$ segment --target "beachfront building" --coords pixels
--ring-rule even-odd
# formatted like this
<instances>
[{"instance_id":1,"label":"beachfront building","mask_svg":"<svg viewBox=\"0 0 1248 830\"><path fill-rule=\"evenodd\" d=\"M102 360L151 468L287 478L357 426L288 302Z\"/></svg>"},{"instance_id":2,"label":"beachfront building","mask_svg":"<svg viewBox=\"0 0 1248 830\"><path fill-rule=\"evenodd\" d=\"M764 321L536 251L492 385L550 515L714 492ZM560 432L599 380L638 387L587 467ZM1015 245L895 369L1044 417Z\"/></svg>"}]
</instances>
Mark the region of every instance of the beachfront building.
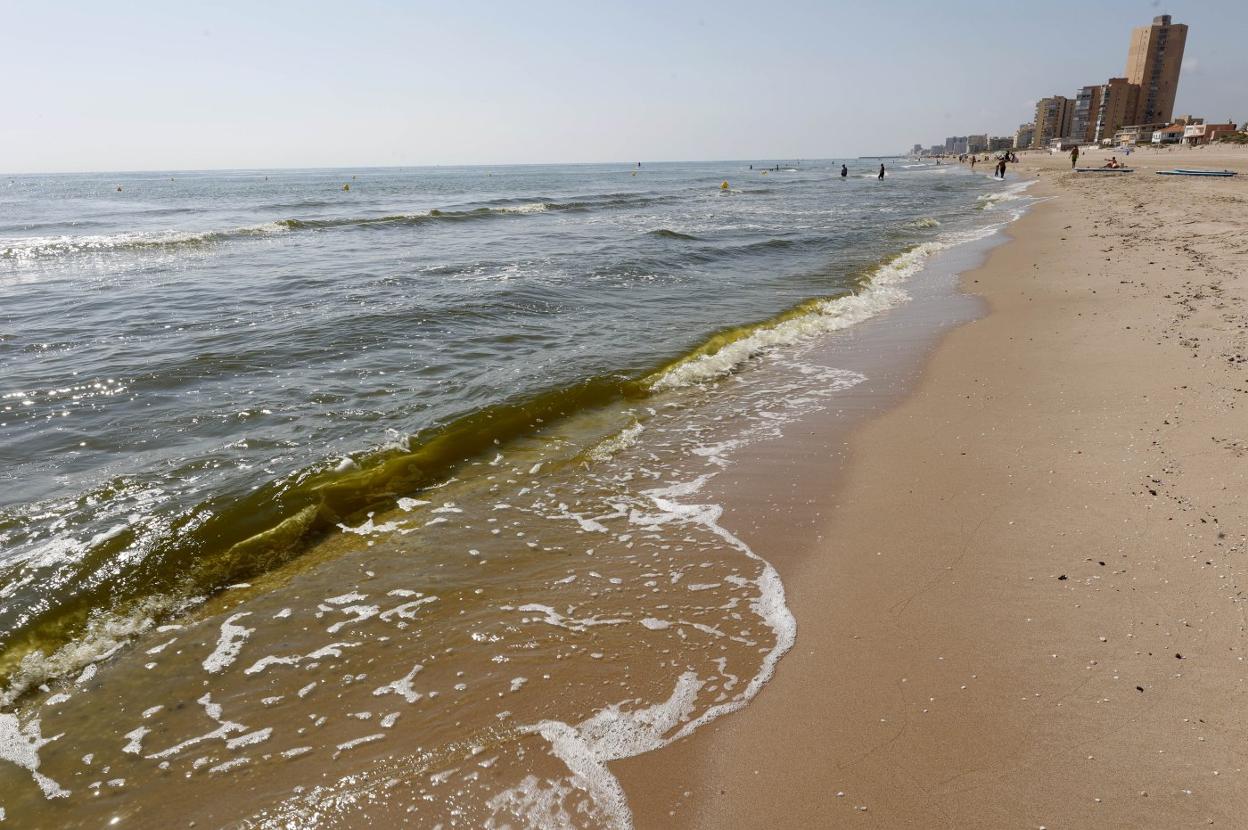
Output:
<instances>
[{"instance_id":1,"label":"beachfront building","mask_svg":"<svg viewBox=\"0 0 1248 830\"><path fill-rule=\"evenodd\" d=\"M1110 144L1117 132L1132 121L1137 105L1139 93L1139 85L1132 84L1125 78L1110 78L1101 88L1093 137L1094 144Z\"/></svg>"},{"instance_id":2,"label":"beachfront building","mask_svg":"<svg viewBox=\"0 0 1248 830\"><path fill-rule=\"evenodd\" d=\"M1071 124L1075 101L1060 95L1040 99L1036 105L1032 146L1047 149L1052 139L1071 136Z\"/></svg>"},{"instance_id":3,"label":"beachfront building","mask_svg":"<svg viewBox=\"0 0 1248 830\"><path fill-rule=\"evenodd\" d=\"M1167 123L1171 122L1188 27L1184 24L1172 24L1171 15L1161 15L1154 18L1151 25L1134 28L1132 33L1126 71L1127 81L1140 87L1137 105L1129 121L1134 124Z\"/></svg>"},{"instance_id":4,"label":"beachfront building","mask_svg":"<svg viewBox=\"0 0 1248 830\"><path fill-rule=\"evenodd\" d=\"M1184 143L1194 146L1212 142L1220 135L1232 134L1237 132L1237 125L1231 121L1226 123L1216 124L1199 123L1187 124L1184 128L1182 139Z\"/></svg>"},{"instance_id":5,"label":"beachfront building","mask_svg":"<svg viewBox=\"0 0 1248 830\"><path fill-rule=\"evenodd\" d=\"M1007 136L994 136L989 138L988 145L988 151L993 152L1008 150L1014 146L1014 138Z\"/></svg>"},{"instance_id":6,"label":"beachfront building","mask_svg":"<svg viewBox=\"0 0 1248 830\"><path fill-rule=\"evenodd\" d=\"M1014 149L1029 149L1032 146L1034 134L1034 124L1030 123L1026 123L1020 125L1015 134L1014 139Z\"/></svg>"},{"instance_id":7,"label":"beachfront building","mask_svg":"<svg viewBox=\"0 0 1248 830\"><path fill-rule=\"evenodd\" d=\"M988 134L981 134L979 135L969 135L967 138L967 153L975 153L986 152L988 149Z\"/></svg>"},{"instance_id":8,"label":"beachfront building","mask_svg":"<svg viewBox=\"0 0 1248 830\"><path fill-rule=\"evenodd\" d=\"M1156 145L1167 144L1176 144L1183 141L1185 131L1187 124L1176 122L1153 132L1151 142Z\"/></svg>"},{"instance_id":9,"label":"beachfront building","mask_svg":"<svg viewBox=\"0 0 1248 830\"><path fill-rule=\"evenodd\" d=\"M1082 143L1091 143L1095 141L1097 120L1101 97L1102 85L1082 86L1075 99L1070 136Z\"/></svg>"},{"instance_id":10,"label":"beachfront building","mask_svg":"<svg viewBox=\"0 0 1248 830\"><path fill-rule=\"evenodd\" d=\"M1132 125L1125 126L1116 132L1113 137L1113 144L1117 146L1130 146L1150 144L1154 133L1169 125L1162 123L1152 123L1154 124Z\"/></svg>"},{"instance_id":11,"label":"beachfront building","mask_svg":"<svg viewBox=\"0 0 1248 830\"><path fill-rule=\"evenodd\" d=\"M1064 152L1078 147L1082 142L1072 136L1054 138L1049 141L1048 150L1055 152Z\"/></svg>"}]
</instances>

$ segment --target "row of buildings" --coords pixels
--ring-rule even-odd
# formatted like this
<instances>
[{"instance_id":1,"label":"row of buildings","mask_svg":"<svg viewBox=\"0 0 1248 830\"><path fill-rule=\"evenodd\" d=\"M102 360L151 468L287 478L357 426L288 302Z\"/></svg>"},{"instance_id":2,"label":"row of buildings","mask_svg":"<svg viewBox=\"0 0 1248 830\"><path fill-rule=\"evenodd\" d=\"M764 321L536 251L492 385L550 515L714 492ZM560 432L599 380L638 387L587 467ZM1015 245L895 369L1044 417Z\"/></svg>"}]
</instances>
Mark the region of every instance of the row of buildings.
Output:
<instances>
[{"instance_id":1,"label":"row of buildings","mask_svg":"<svg viewBox=\"0 0 1248 830\"><path fill-rule=\"evenodd\" d=\"M912 155L958 155L1012 149L1014 145L1014 139L1008 136L1002 137L981 134L977 135L946 137L944 144L932 145L929 149L917 144L912 148Z\"/></svg>"},{"instance_id":2,"label":"row of buildings","mask_svg":"<svg viewBox=\"0 0 1248 830\"><path fill-rule=\"evenodd\" d=\"M1083 144L1118 146L1123 145L1176 143L1201 144L1214 140L1218 134L1237 131L1234 123L1215 124L1193 116L1174 117L1174 107L1188 31L1188 25L1173 22L1171 15L1159 15L1149 25L1134 28L1129 45L1125 76L1109 78L1105 83L1083 86L1072 99L1057 94L1037 101L1033 122L1019 126L1014 145L1020 148L1066 148Z\"/></svg>"},{"instance_id":3,"label":"row of buildings","mask_svg":"<svg viewBox=\"0 0 1248 830\"><path fill-rule=\"evenodd\" d=\"M1134 28L1129 48L1125 76L1109 78L1105 83L1083 86L1072 99L1058 94L1038 100L1032 122L1021 125L1011 139L980 136L953 137L926 150L916 144L916 154L957 155L1001 149L1055 148L1062 149L1085 144L1116 146L1149 143L1208 143L1221 134L1237 131L1234 123L1213 124L1189 115L1174 119L1173 111L1188 30L1187 25L1173 23L1170 15L1156 16L1150 25Z\"/></svg>"}]
</instances>

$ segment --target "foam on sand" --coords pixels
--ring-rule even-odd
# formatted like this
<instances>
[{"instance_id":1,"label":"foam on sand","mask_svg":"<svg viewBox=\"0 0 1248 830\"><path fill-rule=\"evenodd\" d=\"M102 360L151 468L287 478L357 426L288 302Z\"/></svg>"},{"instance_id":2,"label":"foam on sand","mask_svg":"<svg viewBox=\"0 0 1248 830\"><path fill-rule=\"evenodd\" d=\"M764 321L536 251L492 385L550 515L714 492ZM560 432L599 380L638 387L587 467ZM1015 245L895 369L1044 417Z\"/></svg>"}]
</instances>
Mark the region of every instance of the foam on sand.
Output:
<instances>
[{"instance_id":1,"label":"foam on sand","mask_svg":"<svg viewBox=\"0 0 1248 830\"><path fill-rule=\"evenodd\" d=\"M539 783L529 779L495 796L488 804L500 821L504 812L531 816L547 812L573 787L590 795L596 817L609 827L627 830L633 826L626 795L606 763L658 749L689 734L702 725L747 705L774 673L778 660L790 649L796 637L796 621L786 605L783 584L773 566L718 523L723 508L715 504L684 503L676 500L699 492L712 475L707 474L690 481L645 491L657 512L631 511L629 522L652 530L667 524L695 524L704 527L762 566L759 576L753 581L759 592L750 601L750 608L774 634L775 641L747 686L730 699L710 706L695 717L697 698L705 683L692 670L682 674L668 699L649 707L627 711L622 703L609 705L575 726L550 719L522 729L543 736L549 743L553 754L565 763L572 776L565 781ZM549 607L533 604L518 610L542 611L553 624L564 625L563 617ZM651 630L662 630L669 624L648 617L640 623ZM503 826L492 821L486 826Z\"/></svg>"}]
</instances>

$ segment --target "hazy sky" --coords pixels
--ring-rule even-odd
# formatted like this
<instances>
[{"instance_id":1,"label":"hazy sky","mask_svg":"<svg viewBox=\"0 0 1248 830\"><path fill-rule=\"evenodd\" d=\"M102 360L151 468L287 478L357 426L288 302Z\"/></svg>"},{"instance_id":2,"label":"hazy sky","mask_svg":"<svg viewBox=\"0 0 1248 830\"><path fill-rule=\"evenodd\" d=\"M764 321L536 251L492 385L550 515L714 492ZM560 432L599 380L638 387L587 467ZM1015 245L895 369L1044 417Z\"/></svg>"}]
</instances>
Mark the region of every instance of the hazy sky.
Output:
<instances>
[{"instance_id":1,"label":"hazy sky","mask_svg":"<svg viewBox=\"0 0 1248 830\"><path fill-rule=\"evenodd\" d=\"M1 172L253 167L836 157L891 152L954 134L1011 134L1036 99L1123 74L1130 28L1164 12L1191 26L1175 112L1248 121L1248 0L1099 0L985 3L932 0L629 2L502 0L495 2L176 2L15 2L0 0Z\"/></svg>"}]
</instances>

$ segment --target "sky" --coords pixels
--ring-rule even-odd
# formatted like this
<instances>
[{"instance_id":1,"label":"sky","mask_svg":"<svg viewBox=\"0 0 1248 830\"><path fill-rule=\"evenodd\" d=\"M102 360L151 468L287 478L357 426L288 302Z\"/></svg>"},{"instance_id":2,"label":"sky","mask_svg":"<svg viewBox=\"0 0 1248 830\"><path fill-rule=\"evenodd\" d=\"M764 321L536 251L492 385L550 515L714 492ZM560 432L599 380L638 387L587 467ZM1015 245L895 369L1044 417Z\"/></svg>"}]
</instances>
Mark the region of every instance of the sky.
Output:
<instances>
[{"instance_id":1,"label":"sky","mask_svg":"<svg viewBox=\"0 0 1248 830\"><path fill-rule=\"evenodd\" d=\"M1039 96L1065 94L1124 72L1130 29L1164 12L1190 27L1175 113L1248 121L1248 2L1238 0L1100 0L984 3L955 0L840 0L561 2L550 0L354 2L76 2L0 0L0 172L32 172L688 160L831 158L890 153L968 133L1012 134Z\"/></svg>"}]
</instances>

